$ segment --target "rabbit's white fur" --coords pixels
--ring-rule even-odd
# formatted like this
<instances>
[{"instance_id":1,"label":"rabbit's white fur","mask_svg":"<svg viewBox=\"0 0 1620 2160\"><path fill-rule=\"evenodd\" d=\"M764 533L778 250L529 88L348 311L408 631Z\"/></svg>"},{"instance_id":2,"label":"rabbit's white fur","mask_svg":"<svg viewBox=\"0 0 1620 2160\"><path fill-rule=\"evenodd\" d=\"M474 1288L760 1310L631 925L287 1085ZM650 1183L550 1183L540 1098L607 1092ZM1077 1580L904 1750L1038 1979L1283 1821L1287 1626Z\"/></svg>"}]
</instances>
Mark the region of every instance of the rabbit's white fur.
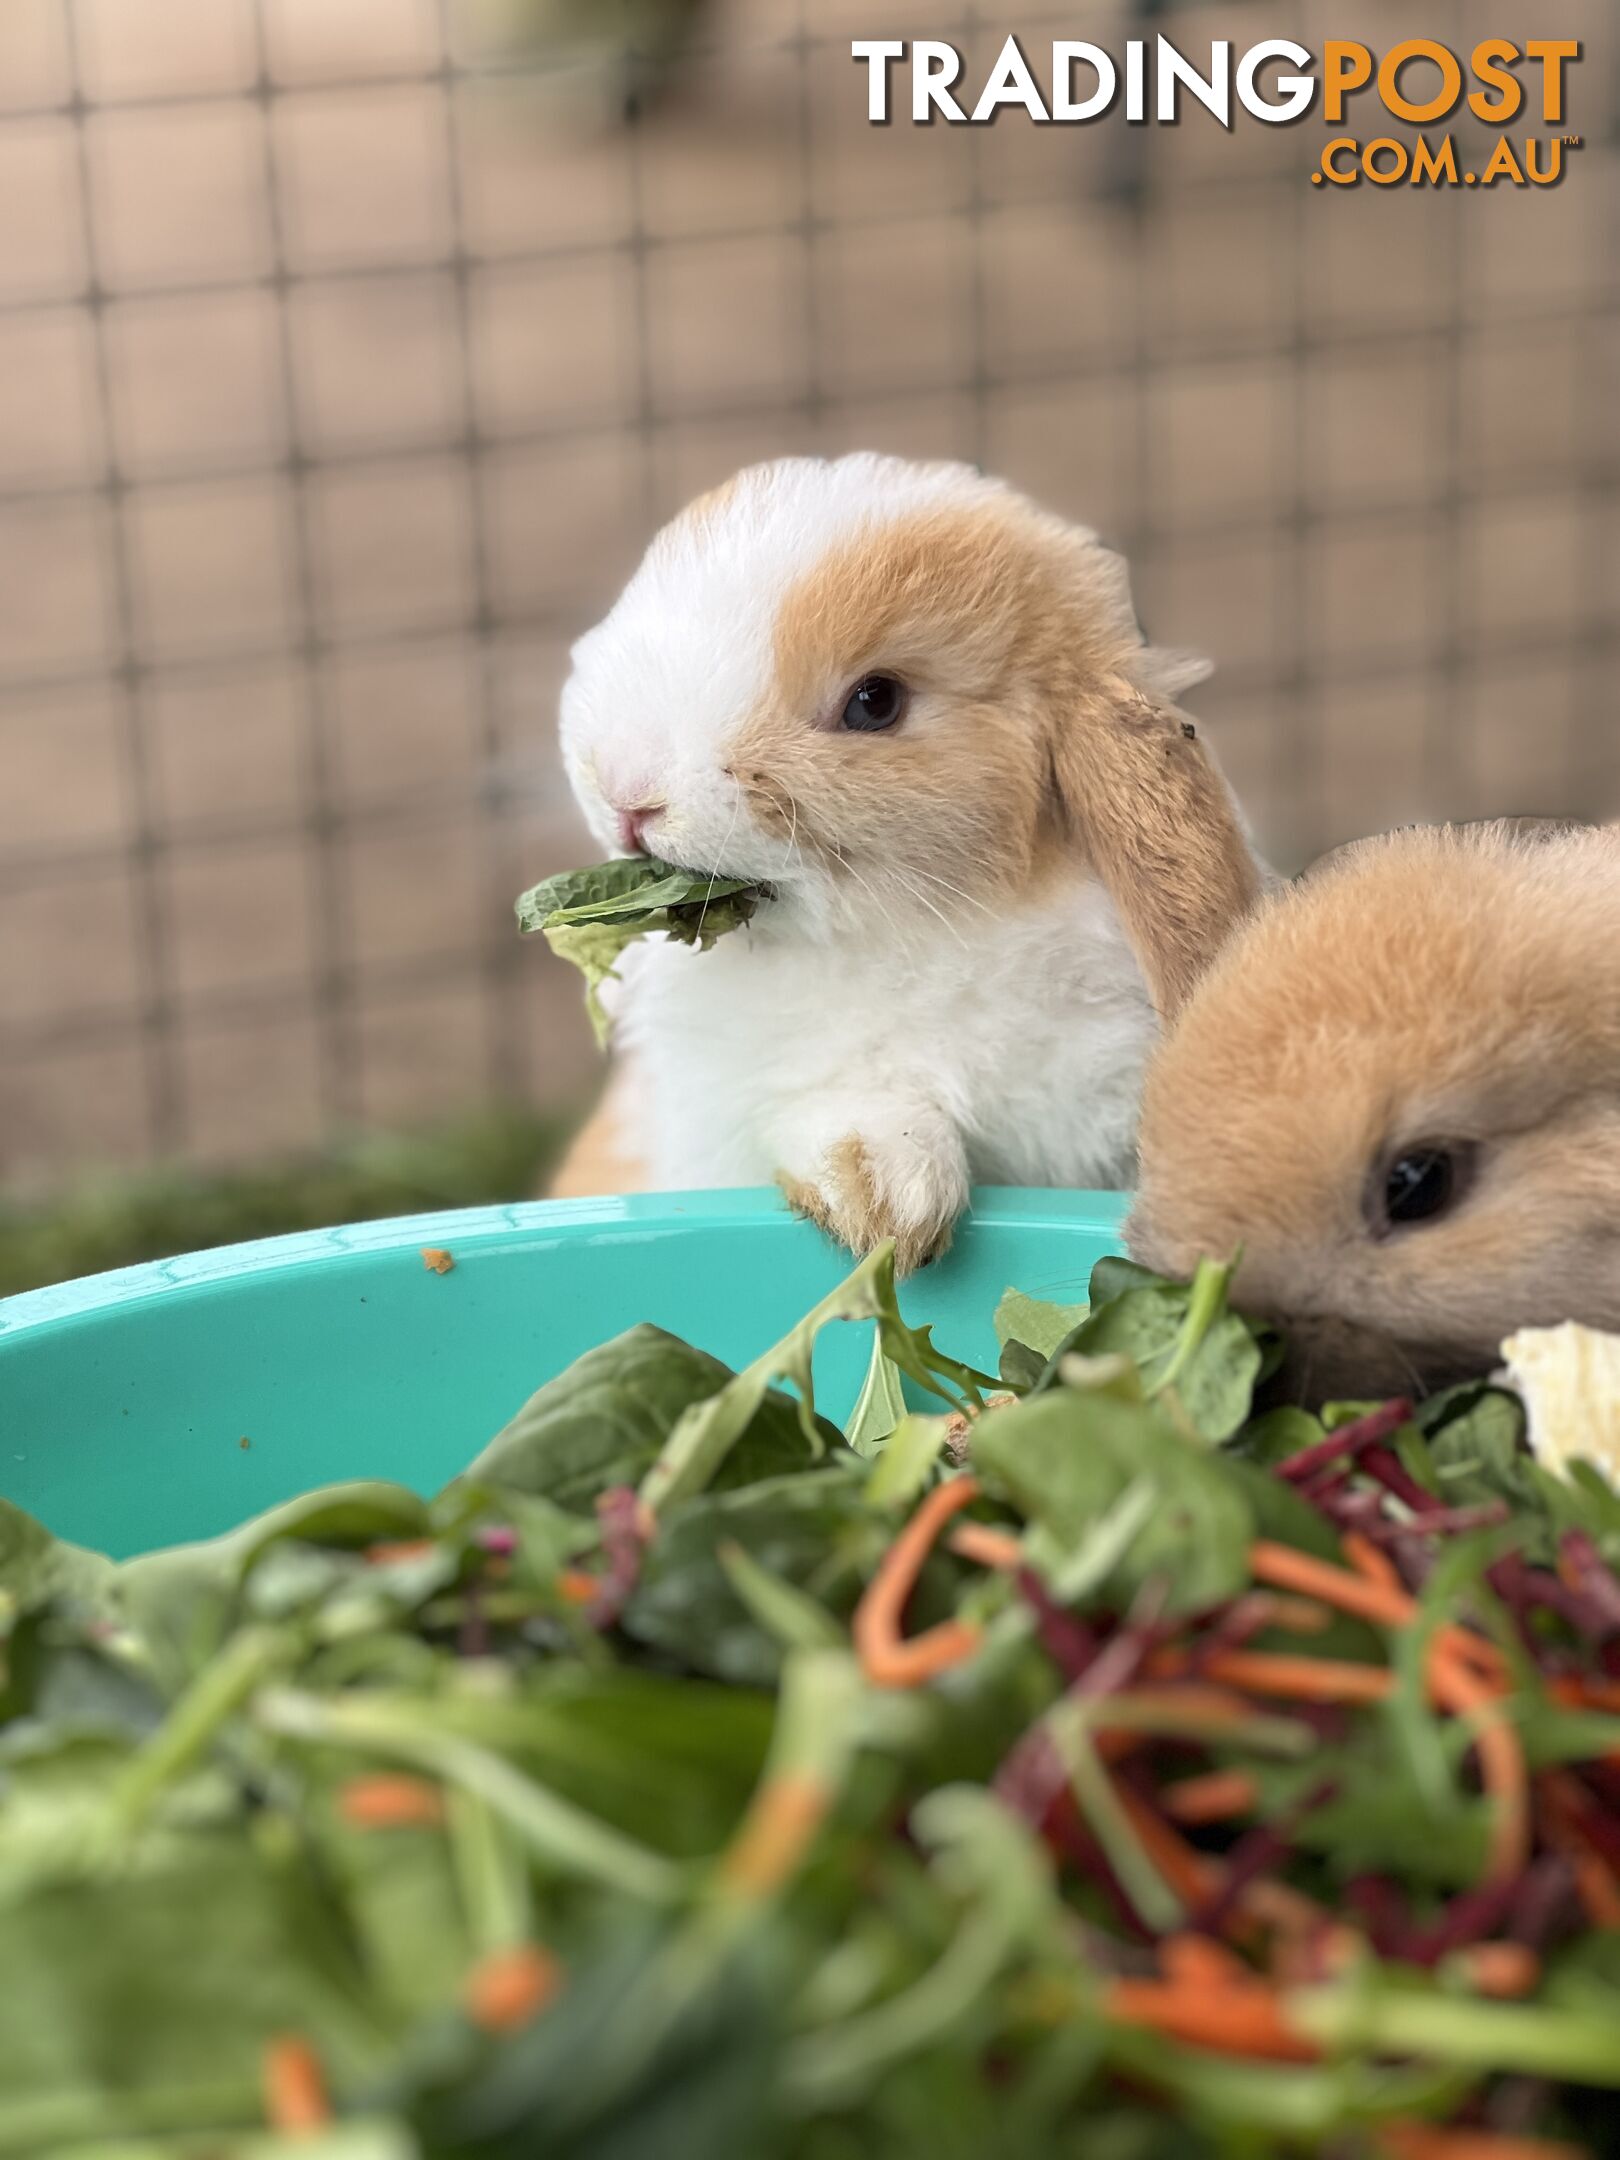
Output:
<instances>
[{"instance_id":1,"label":"rabbit's white fur","mask_svg":"<svg viewBox=\"0 0 1620 2160\"><path fill-rule=\"evenodd\" d=\"M658 806L643 829L650 852L713 872L770 881L774 894L747 928L705 953L657 940L627 955L616 1017L630 1082L617 1096L654 1184L677 1189L782 1179L795 1200L856 1247L893 1234L910 1264L941 1248L973 1182L1115 1186L1130 1175L1138 1090L1161 1008L1176 1002L1255 887L1254 865L1228 795L1170 701L1204 666L1142 646L1121 564L1094 539L969 468L860 457L789 460L745 472L661 531L612 612L577 643L561 706L568 774L598 842L619 852L622 812ZM879 669L905 681L911 703L892 733L841 732L837 720L855 682Z\"/></svg>"}]
</instances>

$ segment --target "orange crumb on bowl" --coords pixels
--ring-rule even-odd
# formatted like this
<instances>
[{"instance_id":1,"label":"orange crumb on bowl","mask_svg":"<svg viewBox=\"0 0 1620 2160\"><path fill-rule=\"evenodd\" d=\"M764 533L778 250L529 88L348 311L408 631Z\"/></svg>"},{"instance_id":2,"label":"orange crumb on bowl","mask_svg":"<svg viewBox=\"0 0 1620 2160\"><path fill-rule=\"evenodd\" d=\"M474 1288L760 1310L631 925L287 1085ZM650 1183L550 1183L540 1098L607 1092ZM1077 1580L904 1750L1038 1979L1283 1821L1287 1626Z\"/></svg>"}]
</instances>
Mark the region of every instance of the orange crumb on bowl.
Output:
<instances>
[{"instance_id":1,"label":"orange crumb on bowl","mask_svg":"<svg viewBox=\"0 0 1620 2160\"><path fill-rule=\"evenodd\" d=\"M447 1249L432 1247L421 1248L422 1259L426 1268L439 1275L446 1275L456 1266L453 1256Z\"/></svg>"}]
</instances>

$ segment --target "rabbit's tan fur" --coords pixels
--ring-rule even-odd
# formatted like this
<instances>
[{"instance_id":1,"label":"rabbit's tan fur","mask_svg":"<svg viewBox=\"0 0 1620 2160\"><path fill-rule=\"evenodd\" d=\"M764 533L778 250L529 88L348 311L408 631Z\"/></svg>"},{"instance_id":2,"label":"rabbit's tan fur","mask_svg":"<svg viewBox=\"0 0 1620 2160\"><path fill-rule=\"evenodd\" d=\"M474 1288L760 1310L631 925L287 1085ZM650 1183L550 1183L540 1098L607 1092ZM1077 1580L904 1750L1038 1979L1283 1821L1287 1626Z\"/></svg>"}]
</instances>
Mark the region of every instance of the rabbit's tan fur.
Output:
<instances>
[{"instance_id":1,"label":"rabbit's tan fur","mask_svg":"<svg viewBox=\"0 0 1620 2160\"><path fill-rule=\"evenodd\" d=\"M1517 1326L1575 1320L1620 1329L1620 826L1535 833L1504 824L1405 831L1346 848L1298 885L1273 895L1209 970L1156 1055L1146 1085L1140 1134L1140 1187L1127 1234L1134 1255L1171 1273L1242 1246L1237 1302L1280 1321L1296 1342L1295 1380L1310 1394L1428 1385L1493 1368L1502 1339ZM1385 1165L1406 1148L1451 1141L1472 1146L1476 1167L1452 1211L1395 1228L1372 1222Z\"/></svg>"}]
</instances>

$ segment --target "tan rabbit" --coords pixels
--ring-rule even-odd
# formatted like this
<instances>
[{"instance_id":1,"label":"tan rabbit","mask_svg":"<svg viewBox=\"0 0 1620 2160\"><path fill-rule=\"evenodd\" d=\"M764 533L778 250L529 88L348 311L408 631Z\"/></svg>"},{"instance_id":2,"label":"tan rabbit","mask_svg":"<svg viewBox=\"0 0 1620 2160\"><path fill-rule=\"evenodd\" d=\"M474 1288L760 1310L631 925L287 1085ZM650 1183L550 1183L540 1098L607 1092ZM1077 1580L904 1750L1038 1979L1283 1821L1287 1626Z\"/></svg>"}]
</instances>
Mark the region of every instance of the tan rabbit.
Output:
<instances>
[{"instance_id":1,"label":"tan rabbit","mask_svg":"<svg viewBox=\"0 0 1620 2160\"><path fill-rule=\"evenodd\" d=\"M1166 1272L1183 1273L1202 1255L1244 1251L1235 1292L1244 1309L1275 1318L1291 1336L1296 1390L1314 1397L1418 1389L1494 1368L1502 1339L1517 1327L1573 1320L1620 1330L1620 829L1503 824L1410 830L1355 844L1266 901L1205 976L1157 1053L1146 1084L1140 1133L1140 1187L1126 1237L1135 1257Z\"/></svg>"}]
</instances>

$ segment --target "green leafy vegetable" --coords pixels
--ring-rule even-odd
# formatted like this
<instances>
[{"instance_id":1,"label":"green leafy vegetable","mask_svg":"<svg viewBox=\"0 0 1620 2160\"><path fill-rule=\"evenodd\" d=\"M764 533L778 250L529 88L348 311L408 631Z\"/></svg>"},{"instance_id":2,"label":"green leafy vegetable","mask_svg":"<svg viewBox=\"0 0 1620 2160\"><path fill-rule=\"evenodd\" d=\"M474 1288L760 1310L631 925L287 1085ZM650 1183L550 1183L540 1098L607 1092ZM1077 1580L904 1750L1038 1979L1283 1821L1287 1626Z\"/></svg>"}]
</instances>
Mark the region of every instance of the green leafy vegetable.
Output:
<instances>
[{"instance_id":1,"label":"green leafy vegetable","mask_svg":"<svg viewBox=\"0 0 1620 2160\"><path fill-rule=\"evenodd\" d=\"M841 1439L835 1426L806 1414L794 1400L764 1381L738 1393L738 1377L720 1361L653 1326L641 1324L580 1358L563 1375L539 1389L474 1461L465 1475L471 1480L546 1498L563 1509L588 1510L601 1494L616 1486L639 1484L653 1469L673 1434L691 1414L724 1398L733 1408L734 1433L713 1475L718 1484L745 1483L820 1457Z\"/></svg>"},{"instance_id":2,"label":"green leafy vegetable","mask_svg":"<svg viewBox=\"0 0 1620 2160\"><path fill-rule=\"evenodd\" d=\"M760 883L692 872L651 858L630 857L551 877L525 892L515 904L520 932L542 934L555 953L579 968L585 977L588 1009L599 1041L606 1041L611 1026L599 993L604 980L617 979L616 966L627 946L654 932L707 951L721 936L748 923L766 890Z\"/></svg>"},{"instance_id":3,"label":"green leafy vegetable","mask_svg":"<svg viewBox=\"0 0 1620 2160\"><path fill-rule=\"evenodd\" d=\"M1152 1511L1112 1573L1126 1598L1148 1583L1160 1583L1171 1611L1206 1609L1235 1594L1247 1576L1246 1550L1254 1535L1253 1515L1222 1464L1180 1434L1162 1410L1152 1405L1125 1403L1109 1394L1056 1388L982 1418L973 1438L973 1462L1020 1513L1045 1527L1059 1550L1069 1554L1127 1490L1144 1483L1153 1498Z\"/></svg>"},{"instance_id":4,"label":"green leafy vegetable","mask_svg":"<svg viewBox=\"0 0 1620 2160\"><path fill-rule=\"evenodd\" d=\"M1420 2150L1427 2125L1480 2137L1504 2112L1522 2134L1603 2151L1620 2082L1614 1767L1620 1748L1620 1498L1590 1466L1553 1479L1527 1455L1518 1399L1483 1382L1417 1405L1264 1407L1276 1343L1230 1310L1223 1266L1180 1285L1106 1261L1082 1309L1007 1293L997 1311L1002 1387L906 1321L884 1250L739 1371L650 1325L632 1329L561 1372L434 1498L368 1480L300 1496L221 1538L113 1566L0 1503L0 2153L66 2160L647 2160L710 2150L765 2160L981 2160L1016 2152L1104 2160L1277 2160ZM836 1321L871 1328L873 1357L846 1435L816 1410L814 1345Z\"/></svg>"},{"instance_id":5,"label":"green leafy vegetable","mask_svg":"<svg viewBox=\"0 0 1620 2160\"><path fill-rule=\"evenodd\" d=\"M999 1371L1004 1382L1021 1390L1037 1385L1050 1359L1084 1320L1088 1309L1085 1304L1061 1305L1033 1298L1014 1288L1007 1289L998 1304L993 1320L1000 1351Z\"/></svg>"}]
</instances>

